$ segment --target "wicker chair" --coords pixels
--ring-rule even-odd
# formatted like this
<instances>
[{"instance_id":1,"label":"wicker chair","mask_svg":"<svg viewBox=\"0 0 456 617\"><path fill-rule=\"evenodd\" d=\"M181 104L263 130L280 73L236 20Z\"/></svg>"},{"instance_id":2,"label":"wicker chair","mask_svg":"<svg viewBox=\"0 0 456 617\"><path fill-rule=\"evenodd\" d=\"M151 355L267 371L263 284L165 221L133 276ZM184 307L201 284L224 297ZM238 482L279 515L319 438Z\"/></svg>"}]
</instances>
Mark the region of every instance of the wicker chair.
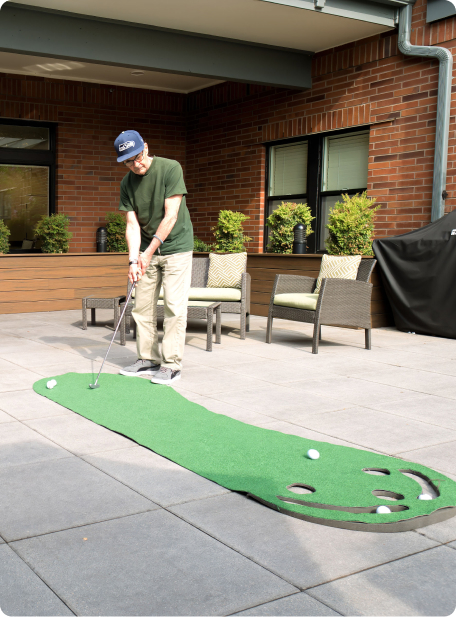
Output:
<instances>
[{"instance_id":1,"label":"wicker chair","mask_svg":"<svg viewBox=\"0 0 456 617\"><path fill-rule=\"evenodd\" d=\"M241 287L241 301L221 301L221 313L229 313L240 314L240 338L245 340L246 334L249 330L250 320L250 290L251 286L249 273L245 272L242 274ZM192 264L192 271L191 288L202 288L207 286L209 267L209 257L193 257ZM132 318L132 311L135 304L131 300L125 312L124 320L120 328L121 345L125 345L125 334L130 334L131 324L133 328L133 338L136 338L136 324ZM128 283L128 293L132 284ZM120 304L120 310L122 311L124 305Z\"/></svg>"},{"instance_id":2,"label":"wicker chair","mask_svg":"<svg viewBox=\"0 0 456 617\"><path fill-rule=\"evenodd\" d=\"M368 282L376 263L375 259L361 260L356 280L323 278L315 310L288 307L274 304L276 294L294 294L313 293L317 279L296 275L276 275L270 301L266 337L266 342L271 344L273 319L278 318L314 324L312 353L317 355L322 325L349 326L365 329L365 349L371 349L371 318L370 307L372 291L372 284Z\"/></svg>"}]
</instances>

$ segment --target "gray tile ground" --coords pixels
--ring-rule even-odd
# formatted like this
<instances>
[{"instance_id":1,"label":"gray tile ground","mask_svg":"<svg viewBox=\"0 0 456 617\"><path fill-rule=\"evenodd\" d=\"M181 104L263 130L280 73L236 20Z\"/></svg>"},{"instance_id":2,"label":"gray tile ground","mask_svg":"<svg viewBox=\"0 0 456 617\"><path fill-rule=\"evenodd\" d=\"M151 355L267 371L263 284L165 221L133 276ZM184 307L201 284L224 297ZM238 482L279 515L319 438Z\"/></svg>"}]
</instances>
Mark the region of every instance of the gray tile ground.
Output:
<instances>
[{"instance_id":1,"label":"gray tile ground","mask_svg":"<svg viewBox=\"0 0 456 617\"><path fill-rule=\"evenodd\" d=\"M328 605L335 607L344 614L369 616L424 615L446 616L452 614L456 607L456 552L447 547L442 546L375 568L309 590L309 594Z\"/></svg>"},{"instance_id":2,"label":"gray tile ground","mask_svg":"<svg viewBox=\"0 0 456 617\"><path fill-rule=\"evenodd\" d=\"M161 510L13 543L14 548L22 556L78 615L225 615L255 604L262 603L293 593L296 589L278 577L165 511Z\"/></svg>"},{"instance_id":3,"label":"gray tile ground","mask_svg":"<svg viewBox=\"0 0 456 617\"><path fill-rule=\"evenodd\" d=\"M60 616L73 615L73 613L56 595L11 548L3 544L0 548L0 608L3 613L9 616L35 616L39 615L48 616Z\"/></svg>"},{"instance_id":4,"label":"gray tile ground","mask_svg":"<svg viewBox=\"0 0 456 617\"><path fill-rule=\"evenodd\" d=\"M112 335L113 311L97 311L97 325L82 332L80 311L0 316L0 436L0 456L11 465L0 470L0 594L0 607L10 614L65 614L65 601L80 615L192 615L241 613L262 615L401 614L441 615L456 605L455 584L445 586L442 592L434 581L452 581L456 551L456 518L412 532L393 534L350 532L292 519L228 491L110 432L33 393L33 381L71 371L97 374ZM245 422L309 438L384 452L400 452L400 456L436 468L456 480L455 400L456 341L407 334L388 328L373 331L372 351L363 349L363 332L325 327L319 355L311 355L311 325L276 320L272 345L264 344L266 319L253 316L246 341L240 341L237 316L224 315L221 344L211 353L205 352L205 324L193 319L189 324L183 378L176 389L192 401ZM125 348L115 343L104 369L114 373L135 358L135 343L129 337ZM12 591L14 602L5 607L5 586Z\"/></svg>"}]
</instances>

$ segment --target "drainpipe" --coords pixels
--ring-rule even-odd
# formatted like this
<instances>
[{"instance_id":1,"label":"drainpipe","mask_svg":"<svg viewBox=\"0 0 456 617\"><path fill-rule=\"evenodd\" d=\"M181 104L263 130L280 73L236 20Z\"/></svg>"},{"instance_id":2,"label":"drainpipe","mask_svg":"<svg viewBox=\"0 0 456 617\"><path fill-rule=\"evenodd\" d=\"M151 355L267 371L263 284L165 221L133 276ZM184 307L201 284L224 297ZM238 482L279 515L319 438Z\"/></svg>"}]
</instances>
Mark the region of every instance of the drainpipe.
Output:
<instances>
[{"instance_id":1,"label":"drainpipe","mask_svg":"<svg viewBox=\"0 0 456 617\"><path fill-rule=\"evenodd\" d=\"M412 9L413 5L409 4L400 9L399 20L399 32L398 45L401 52L405 55L429 58L435 58L439 60L439 69L436 126L432 203L431 222L436 221L444 215L445 198L447 197L446 186L447 159L448 151L449 122L451 102L452 69L453 61L452 54L448 49L441 47L412 45L410 41Z\"/></svg>"}]
</instances>

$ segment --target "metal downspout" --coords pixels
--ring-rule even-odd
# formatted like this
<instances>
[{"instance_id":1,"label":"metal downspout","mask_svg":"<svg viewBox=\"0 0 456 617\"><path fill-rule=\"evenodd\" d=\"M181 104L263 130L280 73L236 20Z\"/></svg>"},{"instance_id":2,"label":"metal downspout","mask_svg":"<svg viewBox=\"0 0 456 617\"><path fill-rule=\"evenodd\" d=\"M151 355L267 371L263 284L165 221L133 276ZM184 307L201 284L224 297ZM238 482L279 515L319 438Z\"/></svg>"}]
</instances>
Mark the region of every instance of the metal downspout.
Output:
<instances>
[{"instance_id":1,"label":"metal downspout","mask_svg":"<svg viewBox=\"0 0 456 617\"><path fill-rule=\"evenodd\" d=\"M416 56L428 58L435 58L439 60L439 71L437 105L434 166L432 200L431 221L436 221L444 215L445 199L447 195L445 190L446 184L449 126L451 99L452 69L453 61L452 54L448 49L441 47L412 45L410 41L412 9L412 5L408 4L400 10L399 19L399 32L398 45L401 52L405 55Z\"/></svg>"}]
</instances>

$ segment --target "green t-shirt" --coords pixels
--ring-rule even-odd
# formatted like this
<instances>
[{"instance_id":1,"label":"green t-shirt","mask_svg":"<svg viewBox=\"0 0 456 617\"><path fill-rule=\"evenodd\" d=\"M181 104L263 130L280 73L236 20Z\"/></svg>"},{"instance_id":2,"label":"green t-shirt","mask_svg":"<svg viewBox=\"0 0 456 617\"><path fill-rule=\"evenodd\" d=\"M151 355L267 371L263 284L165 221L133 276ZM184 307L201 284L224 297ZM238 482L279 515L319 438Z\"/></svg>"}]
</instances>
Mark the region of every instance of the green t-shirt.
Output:
<instances>
[{"instance_id":1,"label":"green t-shirt","mask_svg":"<svg viewBox=\"0 0 456 617\"><path fill-rule=\"evenodd\" d=\"M146 250L165 215L164 199L175 195L183 195L176 223L160 249L160 254L165 255L193 251L193 229L186 203L185 195L187 191L183 178L182 166L176 161L154 156L151 164L145 175L137 175L131 171L121 180L120 203L119 210L136 213L141 230L141 251Z\"/></svg>"}]
</instances>

